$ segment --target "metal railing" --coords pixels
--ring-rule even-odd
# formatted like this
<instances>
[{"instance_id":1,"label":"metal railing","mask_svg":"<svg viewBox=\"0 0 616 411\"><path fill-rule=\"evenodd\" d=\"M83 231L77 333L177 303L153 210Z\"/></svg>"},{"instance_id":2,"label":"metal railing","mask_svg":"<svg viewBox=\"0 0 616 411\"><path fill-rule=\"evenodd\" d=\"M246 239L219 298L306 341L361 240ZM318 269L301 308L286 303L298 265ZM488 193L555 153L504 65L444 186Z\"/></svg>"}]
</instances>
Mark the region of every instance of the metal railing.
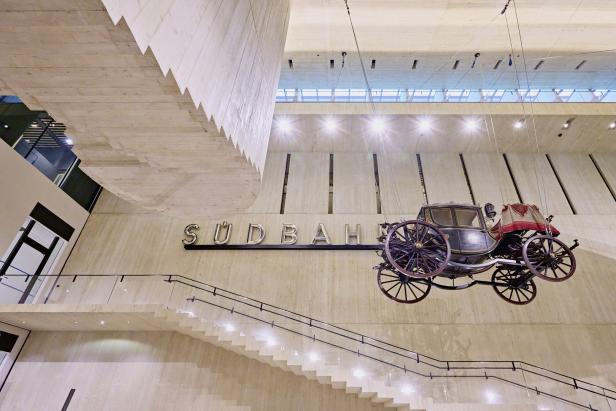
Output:
<instances>
[{"instance_id":1,"label":"metal railing","mask_svg":"<svg viewBox=\"0 0 616 411\"><path fill-rule=\"evenodd\" d=\"M282 88L277 90L276 103L329 102L384 102L449 103L507 103L524 102L547 103L616 103L616 91L607 89L448 89L409 89L405 88L391 89L369 89L297 88Z\"/></svg>"},{"instance_id":2,"label":"metal railing","mask_svg":"<svg viewBox=\"0 0 616 411\"><path fill-rule=\"evenodd\" d=\"M62 274L60 275L41 275L55 279L47 291L44 291L44 304L54 302L54 294L64 280L64 290L79 279L102 279L110 278L114 280L107 296L103 295L98 302L113 303L115 294L127 291L124 284L128 281L145 278L158 279L174 286L178 284L188 288L181 300L191 304L197 303L220 309L231 315L249 319L293 334L314 343L319 343L392 368L404 374L410 374L431 380L457 378L495 380L523 389L538 396L544 396L572 406L592 411L601 409L596 404L600 401L608 405L605 410L612 410L612 404L616 404L616 391L606 387L520 360L482 360L478 361L442 360L375 338L280 307L181 275L153 274L120 275L116 274ZM565 397L562 393L563 389L586 393L595 403L584 403ZM535 377L536 381L549 381L555 390L549 391L527 381ZM170 296L162 303L169 304L174 291L170 289ZM5 274L9 277L25 277L18 274ZM426 367L426 371L415 369L419 365ZM522 376L523 381L517 381L514 376ZM143 301L152 304L160 302L148 300ZM508 376L499 375L498 372L506 372ZM266 319L262 317L267 315L272 317ZM300 329L293 328L299 324ZM357 349L350 347L357 345Z\"/></svg>"}]
</instances>

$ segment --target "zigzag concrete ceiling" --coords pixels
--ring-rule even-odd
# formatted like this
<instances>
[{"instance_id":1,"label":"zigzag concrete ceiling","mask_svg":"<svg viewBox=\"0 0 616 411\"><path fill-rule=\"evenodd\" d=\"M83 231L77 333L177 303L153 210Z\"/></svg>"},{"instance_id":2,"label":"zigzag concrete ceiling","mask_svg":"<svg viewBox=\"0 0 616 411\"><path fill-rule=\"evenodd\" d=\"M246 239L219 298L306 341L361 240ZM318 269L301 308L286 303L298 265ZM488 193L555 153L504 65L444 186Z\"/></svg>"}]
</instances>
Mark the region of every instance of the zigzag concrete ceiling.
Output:
<instances>
[{"instance_id":1,"label":"zigzag concrete ceiling","mask_svg":"<svg viewBox=\"0 0 616 411\"><path fill-rule=\"evenodd\" d=\"M33 0L0 3L0 94L17 95L33 110L47 110L56 120L66 124L85 171L107 189L146 208L181 213L189 208L193 213L212 215L243 210L252 203L259 189L261 173L265 159L274 107L275 86L278 79L288 20L288 0L249 2L238 0L212 0L193 2L174 0L157 1L65 0L50 2Z\"/></svg>"},{"instance_id":2,"label":"zigzag concrete ceiling","mask_svg":"<svg viewBox=\"0 0 616 411\"><path fill-rule=\"evenodd\" d=\"M522 73L524 65L516 20L519 20L531 88L609 88L615 86L616 54L613 40L616 36L616 3L602 0L518 0L511 3L505 15L500 14L507 0L383 0L378 2L367 0L348 0L358 39L372 88L520 88L514 69ZM365 88L345 6L343 0L294 0L292 4L289 30L285 51L285 61L293 60L293 70L286 64L282 66L280 88ZM341 69L341 51L348 52L345 68ZM513 44L513 66L507 65ZM475 52L482 53L472 69ZM520 76L522 88L526 87L526 77ZM335 60L331 69L330 60ZM371 68L374 59L376 68Z\"/></svg>"}]
</instances>

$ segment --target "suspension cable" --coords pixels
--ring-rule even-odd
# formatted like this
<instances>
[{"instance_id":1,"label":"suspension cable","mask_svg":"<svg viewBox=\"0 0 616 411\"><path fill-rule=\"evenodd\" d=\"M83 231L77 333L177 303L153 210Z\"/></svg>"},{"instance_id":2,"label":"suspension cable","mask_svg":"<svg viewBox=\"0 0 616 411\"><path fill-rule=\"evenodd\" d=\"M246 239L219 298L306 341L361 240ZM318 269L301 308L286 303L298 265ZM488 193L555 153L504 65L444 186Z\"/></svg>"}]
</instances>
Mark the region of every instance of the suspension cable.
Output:
<instances>
[{"instance_id":1,"label":"suspension cable","mask_svg":"<svg viewBox=\"0 0 616 411\"><path fill-rule=\"evenodd\" d=\"M547 198L543 183L543 176L539 172L537 164L539 160L540 151L534 118L534 114L532 101L530 101L530 106L531 112L530 116L533 127L535 138L536 154L533 160L534 171L537 184L540 205L547 215L549 213L549 208L547 204ZM520 79L520 75L515 57L515 52L511 33L511 29L507 13L504 13L507 29L510 48L517 86L519 91L522 88ZM523 46L521 43L525 74L526 72L527 89L530 89L530 83L528 79L528 73L526 65L526 61ZM522 111L525 119L528 117L524 100L522 97L521 104ZM518 33L521 40L521 33L518 20ZM527 135L530 140L531 138L530 132L527 127ZM515 0L510 0L514 5L515 9Z\"/></svg>"}]
</instances>

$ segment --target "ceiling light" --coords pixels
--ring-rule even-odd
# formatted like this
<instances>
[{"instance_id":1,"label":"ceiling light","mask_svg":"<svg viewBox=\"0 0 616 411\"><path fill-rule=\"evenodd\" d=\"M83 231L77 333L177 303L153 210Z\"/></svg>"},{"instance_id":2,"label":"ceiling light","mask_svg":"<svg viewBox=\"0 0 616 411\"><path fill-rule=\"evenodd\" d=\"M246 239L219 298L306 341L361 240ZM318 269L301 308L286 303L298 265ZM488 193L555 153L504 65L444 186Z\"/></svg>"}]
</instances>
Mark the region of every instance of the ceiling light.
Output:
<instances>
[{"instance_id":1,"label":"ceiling light","mask_svg":"<svg viewBox=\"0 0 616 411\"><path fill-rule=\"evenodd\" d=\"M105 325L105 321L103 320L101 320L100 323L100 325Z\"/></svg>"},{"instance_id":2,"label":"ceiling light","mask_svg":"<svg viewBox=\"0 0 616 411\"><path fill-rule=\"evenodd\" d=\"M326 131L331 133L336 131L338 129L338 125L337 121L333 118L329 117L331 118L326 118L324 122L324 126Z\"/></svg>"},{"instance_id":3,"label":"ceiling light","mask_svg":"<svg viewBox=\"0 0 616 411\"><path fill-rule=\"evenodd\" d=\"M478 129L479 127L479 120L474 118L470 118L472 119L467 119L465 122L465 129L468 131L474 131Z\"/></svg>"},{"instance_id":4,"label":"ceiling light","mask_svg":"<svg viewBox=\"0 0 616 411\"><path fill-rule=\"evenodd\" d=\"M4 122L3 127L6 129L10 128L9 127L9 125L5 123Z\"/></svg>"},{"instance_id":5,"label":"ceiling light","mask_svg":"<svg viewBox=\"0 0 616 411\"><path fill-rule=\"evenodd\" d=\"M570 123L569 122L565 122L562 127L564 129L568 129L570 127Z\"/></svg>"},{"instance_id":6,"label":"ceiling light","mask_svg":"<svg viewBox=\"0 0 616 411\"><path fill-rule=\"evenodd\" d=\"M317 362L319 360L319 356L316 353L312 352L308 355L310 363L311 362Z\"/></svg>"},{"instance_id":7,"label":"ceiling light","mask_svg":"<svg viewBox=\"0 0 616 411\"><path fill-rule=\"evenodd\" d=\"M518 120L514 122L514 128L519 129L523 128L524 124L524 120Z\"/></svg>"},{"instance_id":8,"label":"ceiling light","mask_svg":"<svg viewBox=\"0 0 616 411\"><path fill-rule=\"evenodd\" d=\"M611 122L609 125L609 129L616 129L616 120L615 122Z\"/></svg>"},{"instance_id":9,"label":"ceiling light","mask_svg":"<svg viewBox=\"0 0 616 411\"><path fill-rule=\"evenodd\" d=\"M373 117L371 121L371 127L374 132L379 133L383 132L385 129L385 122L383 118L379 117Z\"/></svg>"},{"instance_id":10,"label":"ceiling light","mask_svg":"<svg viewBox=\"0 0 616 411\"><path fill-rule=\"evenodd\" d=\"M421 118L419 121L419 131L421 132L425 132L429 131L432 127L432 121L428 118Z\"/></svg>"},{"instance_id":11,"label":"ceiling light","mask_svg":"<svg viewBox=\"0 0 616 411\"><path fill-rule=\"evenodd\" d=\"M66 138L65 140L66 144L71 145L73 145L73 140L70 138Z\"/></svg>"},{"instance_id":12,"label":"ceiling light","mask_svg":"<svg viewBox=\"0 0 616 411\"><path fill-rule=\"evenodd\" d=\"M224 323L223 326L226 332L232 332L236 329L234 325L230 323Z\"/></svg>"},{"instance_id":13,"label":"ceiling light","mask_svg":"<svg viewBox=\"0 0 616 411\"><path fill-rule=\"evenodd\" d=\"M277 126L281 132L286 133L288 133L291 129L291 124L288 118L281 118L277 120Z\"/></svg>"}]
</instances>

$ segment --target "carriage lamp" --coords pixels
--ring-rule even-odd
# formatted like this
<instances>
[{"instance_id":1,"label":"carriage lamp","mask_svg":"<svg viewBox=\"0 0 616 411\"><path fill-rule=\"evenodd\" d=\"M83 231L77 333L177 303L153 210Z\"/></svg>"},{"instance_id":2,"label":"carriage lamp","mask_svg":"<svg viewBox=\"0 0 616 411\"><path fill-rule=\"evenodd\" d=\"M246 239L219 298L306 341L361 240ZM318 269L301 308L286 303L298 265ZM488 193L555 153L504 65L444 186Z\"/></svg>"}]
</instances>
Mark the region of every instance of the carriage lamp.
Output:
<instances>
[{"instance_id":1,"label":"carriage lamp","mask_svg":"<svg viewBox=\"0 0 616 411\"><path fill-rule=\"evenodd\" d=\"M494 205L490 203L486 203L484 207L485 216L491 219L495 219L494 218L497 214L496 210L495 212L495 207Z\"/></svg>"}]
</instances>

